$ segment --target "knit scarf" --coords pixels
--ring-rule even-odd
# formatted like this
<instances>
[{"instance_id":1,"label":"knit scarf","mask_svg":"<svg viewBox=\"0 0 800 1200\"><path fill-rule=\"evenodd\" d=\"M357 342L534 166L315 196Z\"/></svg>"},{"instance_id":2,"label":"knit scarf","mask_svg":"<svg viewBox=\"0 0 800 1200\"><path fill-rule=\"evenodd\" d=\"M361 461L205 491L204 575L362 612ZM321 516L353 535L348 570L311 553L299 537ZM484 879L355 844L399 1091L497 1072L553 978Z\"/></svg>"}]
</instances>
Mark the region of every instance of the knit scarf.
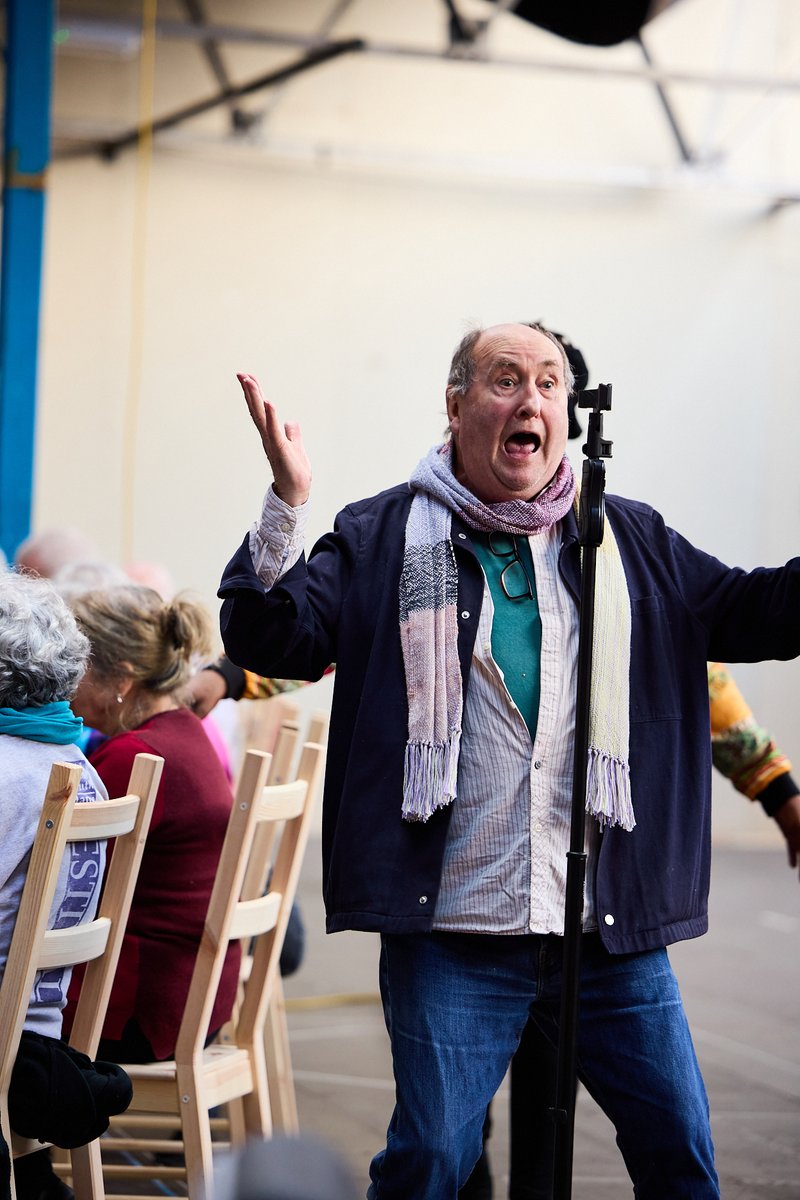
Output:
<instances>
[{"instance_id":1,"label":"knit scarf","mask_svg":"<svg viewBox=\"0 0 800 1200\"><path fill-rule=\"evenodd\" d=\"M414 470L409 482L414 495L406 526L404 558L400 581L400 632L405 668L410 730L405 753L402 817L409 821L423 821L456 798L463 698L458 645L458 575L450 532L453 512L473 529L529 536L550 528L567 514L578 493L570 463L565 456L552 480L534 500L483 504L452 474L452 449L449 442L433 448ZM593 672L586 809L603 824L617 824L629 830L634 826L628 761L629 715L630 605L622 563L613 533L606 521L604 540L597 557L597 599L595 604Z\"/></svg>"},{"instance_id":2,"label":"knit scarf","mask_svg":"<svg viewBox=\"0 0 800 1200\"><path fill-rule=\"evenodd\" d=\"M72 713L68 702L64 700L40 706L34 706L18 709L0 708L0 734L16 736L35 741L54 744L74 744L83 730L83 720Z\"/></svg>"}]
</instances>

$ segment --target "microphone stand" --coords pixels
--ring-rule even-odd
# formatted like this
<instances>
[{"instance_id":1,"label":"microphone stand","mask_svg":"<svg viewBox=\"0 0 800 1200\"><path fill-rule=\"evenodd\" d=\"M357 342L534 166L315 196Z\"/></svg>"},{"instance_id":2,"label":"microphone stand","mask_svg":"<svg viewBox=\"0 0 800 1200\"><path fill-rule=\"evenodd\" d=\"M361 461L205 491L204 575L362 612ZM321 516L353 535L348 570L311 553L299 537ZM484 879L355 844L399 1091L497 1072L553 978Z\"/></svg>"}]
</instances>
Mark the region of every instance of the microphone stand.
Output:
<instances>
[{"instance_id":1,"label":"microphone stand","mask_svg":"<svg viewBox=\"0 0 800 1200\"><path fill-rule=\"evenodd\" d=\"M590 409L579 505L579 543L583 549L580 593L577 691L570 840L567 862L562 980L555 1107L552 1111L555 1127L554 1172L554 1200L571 1200L575 1105L577 1085L577 1043L583 903L586 864L585 841L586 799L596 566L596 552L603 539L605 514L605 468L603 459L611 456L612 442L603 439L602 413L611 409L611 385L600 384L597 389L585 390L579 395L578 406Z\"/></svg>"}]
</instances>

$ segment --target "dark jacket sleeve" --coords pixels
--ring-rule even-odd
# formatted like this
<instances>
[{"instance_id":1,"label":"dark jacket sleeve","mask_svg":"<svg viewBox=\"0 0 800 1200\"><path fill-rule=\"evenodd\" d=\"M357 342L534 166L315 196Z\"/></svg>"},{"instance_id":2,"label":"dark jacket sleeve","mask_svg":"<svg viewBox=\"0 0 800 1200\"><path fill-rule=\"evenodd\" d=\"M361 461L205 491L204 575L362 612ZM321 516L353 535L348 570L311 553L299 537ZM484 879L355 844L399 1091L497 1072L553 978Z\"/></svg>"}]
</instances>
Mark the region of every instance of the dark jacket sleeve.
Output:
<instances>
[{"instance_id":1,"label":"dark jacket sleeve","mask_svg":"<svg viewBox=\"0 0 800 1200\"><path fill-rule=\"evenodd\" d=\"M706 659L730 662L751 662L800 656L800 558L794 558L781 567L747 570L729 566L696 547L665 524L659 514L636 502L622 501L634 537L625 539L626 573L648 578L674 614L682 609L685 620L694 625L699 642L705 642Z\"/></svg>"},{"instance_id":2,"label":"dark jacket sleeve","mask_svg":"<svg viewBox=\"0 0 800 1200\"><path fill-rule=\"evenodd\" d=\"M218 594L223 601L220 620L223 643L228 657L239 666L262 675L313 681L320 678L337 657L337 634L340 613L347 595L360 544L359 518L347 508L337 519L334 530L316 542L307 562L305 555L267 591L253 568L247 536L226 568Z\"/></svg>"}]
</instances>

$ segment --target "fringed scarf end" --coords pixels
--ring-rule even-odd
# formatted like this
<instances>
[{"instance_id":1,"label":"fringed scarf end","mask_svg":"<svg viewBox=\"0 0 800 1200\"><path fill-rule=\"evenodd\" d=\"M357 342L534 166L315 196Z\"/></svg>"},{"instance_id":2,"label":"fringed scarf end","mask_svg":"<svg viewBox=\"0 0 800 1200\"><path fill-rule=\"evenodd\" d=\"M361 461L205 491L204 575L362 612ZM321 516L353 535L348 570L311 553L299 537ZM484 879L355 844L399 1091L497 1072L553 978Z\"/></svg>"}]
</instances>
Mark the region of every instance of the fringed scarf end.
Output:
<instances>
[{"instance_id":1,"label":"fringed scarf end","mask_svg":"<svg viewBox=\"0 0 800 1200\"><path fill-rule=\"evenodd\" d=\"M618 826L630 833L636 824L632 803L629 765L624 759L612 757L607 753L590 747L588 755L587 798L586 808L588 813L596 818L602 827Z\"/></svg>"},{"instance_id":2,"label":"fringed scarf end","mask_svg":"<svg viewBox=\"0 0 800 1200\"><path fill-rule=\"evenodd\" d=\"M453 731L445 741L439 743L412 741L407 744L405 752L402 818L410 822L426 822L438 808L445 807L455 799L458 761L461 733L460 728Z\"/></svg>"}]
</instances>

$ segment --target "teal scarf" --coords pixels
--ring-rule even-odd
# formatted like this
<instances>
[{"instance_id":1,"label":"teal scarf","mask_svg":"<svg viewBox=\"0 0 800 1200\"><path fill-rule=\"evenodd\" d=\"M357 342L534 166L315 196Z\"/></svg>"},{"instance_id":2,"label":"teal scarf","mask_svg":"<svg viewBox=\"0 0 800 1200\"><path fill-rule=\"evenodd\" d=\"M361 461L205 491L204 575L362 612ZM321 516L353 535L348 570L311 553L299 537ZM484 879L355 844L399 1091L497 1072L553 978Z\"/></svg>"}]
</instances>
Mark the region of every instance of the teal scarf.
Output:
<instances>
[{"instance_id":1,"label":"teal scarf","mask_svg":"<svg viewBox=\"0 0 800 1200\"><path fill-rule=\"evenodd\" d=\"M43 705L18 709L0 708L0 733L40 742L58 744L72 744L80 737L83 727L83 720L72 713L68 702L64 700Z\"/></svg>"}]
</instances>

